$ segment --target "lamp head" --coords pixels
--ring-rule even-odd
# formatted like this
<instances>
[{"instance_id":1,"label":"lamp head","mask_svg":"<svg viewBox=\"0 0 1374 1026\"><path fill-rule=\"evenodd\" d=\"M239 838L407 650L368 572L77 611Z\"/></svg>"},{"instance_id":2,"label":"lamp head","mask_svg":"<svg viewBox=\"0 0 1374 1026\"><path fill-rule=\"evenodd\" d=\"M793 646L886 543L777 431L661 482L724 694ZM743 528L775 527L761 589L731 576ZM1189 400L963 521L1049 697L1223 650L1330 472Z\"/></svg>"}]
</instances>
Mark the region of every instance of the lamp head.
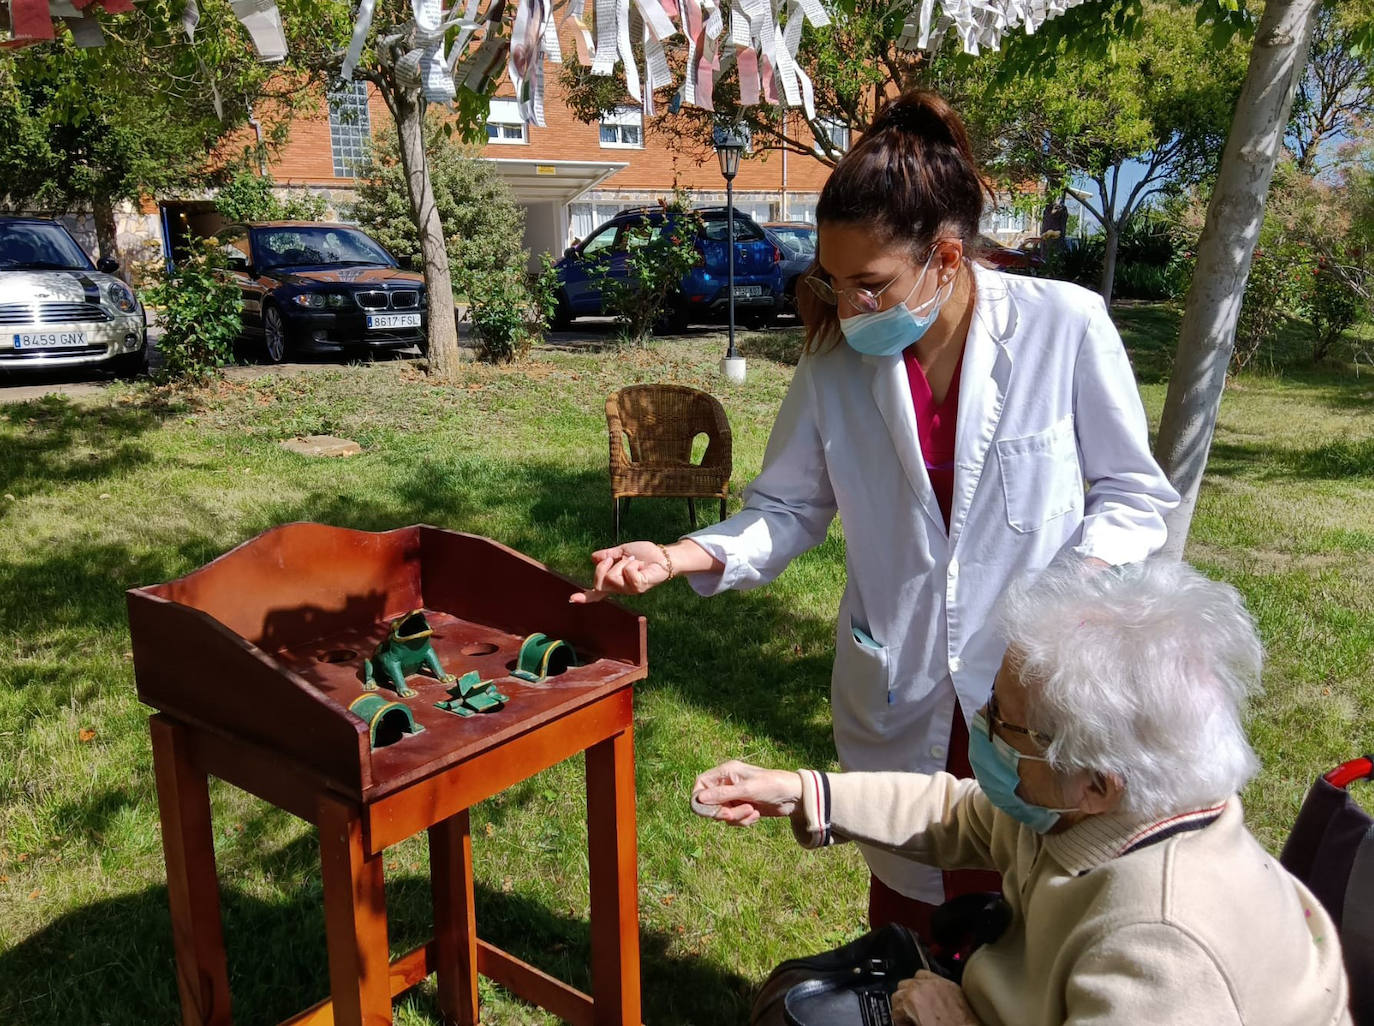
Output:
<instances>
[{"instance_id":1,"label":"lamp head","mask_svg":"<svg viewBox=\"0 0 1374 1026\"><path fill-rule=\"evenodd\" d=\"M730 127L718 126L713 131L713 143L719 159L722 175L727 181L731 181L737 175L741 155L750 142L747 132L742 126Z\"/></svg>"}]
</instances>

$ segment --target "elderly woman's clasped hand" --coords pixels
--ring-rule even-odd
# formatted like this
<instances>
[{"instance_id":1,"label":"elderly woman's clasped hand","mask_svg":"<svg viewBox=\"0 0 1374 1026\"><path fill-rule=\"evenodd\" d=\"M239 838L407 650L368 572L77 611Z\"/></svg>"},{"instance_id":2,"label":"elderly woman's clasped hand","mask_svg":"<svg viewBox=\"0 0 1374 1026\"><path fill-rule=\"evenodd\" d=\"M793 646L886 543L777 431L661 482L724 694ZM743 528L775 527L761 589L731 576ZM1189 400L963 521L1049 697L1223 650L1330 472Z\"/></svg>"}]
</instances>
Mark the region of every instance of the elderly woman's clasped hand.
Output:
<instances>
[{"instance_id":1,"label":"elderly woman's clasped hand","mask_svg":"<svg viewBox=\"0 0 1374 1026\"><path fill-rule=\"evenodd\" d=\"M969 1005L960 985L926 970L921 970L912 978L901 982L892 997L891 1006L895 1023L916 1026L982 1026Z\"/></svg>"},{"instance_id":2,"label":"elderly woman's clasped hand","mask_svg":"<svg viewBox=\"0 0 1374 1026\"><path fill-rule=\"evenodd\" d=\"M692 806L699 814L736 826L750 826L761 818L790 816L797 808L801 800L801 776L794 772L765 769L732 760L703 773L695 781L692 791Z\"/></svg>"}]
</instances>

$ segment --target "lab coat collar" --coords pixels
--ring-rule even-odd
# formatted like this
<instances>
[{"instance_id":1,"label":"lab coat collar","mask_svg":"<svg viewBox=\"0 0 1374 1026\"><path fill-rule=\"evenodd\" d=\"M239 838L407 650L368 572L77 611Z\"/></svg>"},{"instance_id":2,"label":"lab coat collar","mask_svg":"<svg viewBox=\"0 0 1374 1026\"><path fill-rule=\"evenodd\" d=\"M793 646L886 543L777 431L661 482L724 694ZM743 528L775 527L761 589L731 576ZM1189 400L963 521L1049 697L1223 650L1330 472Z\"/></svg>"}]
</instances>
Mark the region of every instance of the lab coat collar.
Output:
<instances>
[{"instance_id":1,"label":"lab coat collar","mask_svg":"<svg viewBox=\"0 0 1374 1026\"><path fill-rule=\"evenodd\" d=\"M949 533L952 548L959 538L990 451L1001 417L1012 370L1012 346L1018 322L1017 310L1003 275L974 265L976 295L974 312L965 345L956 428L956 464Z\"/></svg>"},{"instance_id":2,"label":"lab coat collar","mask_svg":"<svg viewBox=\"0 0 1374 1026\"><path fill-rule=\"evenodd\" d=\"M956 463L954 497L949 533L956 539L966 515L1002 411L1012 361L1006 345L1014 338L1018 318L1015 305L1000 274L972 265L976 284L975 309L965 346L956 427ZM932 488L920 448L911 391L902 355L880 357L864 356L862 362L873 370L872 394L888 428L899 463L922 509L939 532L944 533L945 522Z\"/></svg>"}]
</instances>

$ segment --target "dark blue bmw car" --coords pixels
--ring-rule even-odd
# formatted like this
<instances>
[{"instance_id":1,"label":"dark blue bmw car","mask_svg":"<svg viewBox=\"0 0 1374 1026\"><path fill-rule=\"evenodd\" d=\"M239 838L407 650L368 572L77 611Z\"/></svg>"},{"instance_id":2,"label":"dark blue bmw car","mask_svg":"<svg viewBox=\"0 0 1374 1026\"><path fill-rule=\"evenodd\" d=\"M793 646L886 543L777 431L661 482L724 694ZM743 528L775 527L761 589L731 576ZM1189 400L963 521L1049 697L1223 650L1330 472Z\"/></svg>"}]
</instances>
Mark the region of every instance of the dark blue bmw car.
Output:
<instances>
[{"instance_id":1,"label":"dark blue bmw car","mask_svg":"<svg viewBox=\"0 0 1374 1026\"><path fill-rule=\"evenodd\" d=\"M658 230L671 230L676 215L657 206L625 209L578 244L568 248L556 265L559 286L555 326L566 327L575 317L604 314L603 284L607 278L625 279L628 275L629 233L646 224ZM690 323L718 320L728 316L728 224L724 207L705 207L694 211L703 224L694 241L702 261L684 276L667 318L670 327L678 330ZM746 323L760 324L770 322L781 311L783 292L780 251L751 217L734 210L735 257L735 304L737 316Z\"/></svg>"},{"instance_id":2,"label":"dark blue bmw car","mask_svg":"<svg viewBox=\"0 0 1374 1026\"><path fill-rule=\"evenodd\" d=\"M336 223L266 222L228 226L216 234L230 262L230 272L242 292L243 334L260 342L268 362L279 363L293 350L320 353L363 352L416 347L423 356L427 353L427 319L425 286L421 274L400 269L394 258L378 243L356 227Z\"/></svg>"}]
</instances>

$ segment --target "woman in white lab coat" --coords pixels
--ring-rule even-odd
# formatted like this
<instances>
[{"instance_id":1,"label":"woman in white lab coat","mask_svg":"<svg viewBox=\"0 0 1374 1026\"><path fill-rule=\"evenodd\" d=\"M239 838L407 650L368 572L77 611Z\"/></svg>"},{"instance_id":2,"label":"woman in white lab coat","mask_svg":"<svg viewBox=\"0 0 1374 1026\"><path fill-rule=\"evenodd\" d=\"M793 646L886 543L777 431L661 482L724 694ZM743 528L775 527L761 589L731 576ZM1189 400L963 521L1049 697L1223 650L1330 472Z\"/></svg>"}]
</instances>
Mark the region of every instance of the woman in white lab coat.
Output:
<instances>
[{"instance_id":1,"label":"woman in white lab coat","mask_svg":"<svg viewBox=\"0 0 1374 1026\"><path fill-rule=\"evenodd\" d=\"M797 290L808 342L771 434L763 465L735 516L670 544L637 541L596 552L595 590L637 594L680 574L703 596L765 584L823 537L838 511L845 532L847 581L837 629L831 700L838 757L845 770L967 771L966 720L985 702L1004 650L988 615L1007 582L1064 554L1112 565L1142 560L1165 542L1164 515L1179 499L1149 452L1145 414L1121 340L1099 296L1068 283L999 274L970 262L986 191L961 122L942 97L913 90L888 103L830 176L818 201L818 264ZM875 848L864 849L871 872L870 918L874 926L894 919L925 930L933 904L988 882L959 882Z\"/></svg>"}]
</instances>

